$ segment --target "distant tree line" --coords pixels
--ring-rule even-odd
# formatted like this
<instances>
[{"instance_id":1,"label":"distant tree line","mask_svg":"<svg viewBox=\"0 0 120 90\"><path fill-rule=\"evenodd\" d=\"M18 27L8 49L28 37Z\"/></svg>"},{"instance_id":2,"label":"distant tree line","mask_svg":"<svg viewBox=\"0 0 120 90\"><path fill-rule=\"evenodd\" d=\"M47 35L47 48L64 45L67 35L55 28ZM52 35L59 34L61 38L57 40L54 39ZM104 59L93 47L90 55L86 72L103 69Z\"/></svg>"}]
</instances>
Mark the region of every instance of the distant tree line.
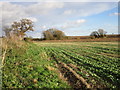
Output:
<instances>
[{"instance_id":1,"label":"distant tree line","mask_svg":"<svg viewBox=\"0 0 120 90\"><path fill-rule=\"evenodd\" d=\"M43 31L43 34L44 40L58 40L67 39L71 39L71 37L65 35L65 33L57 29L53 28L51 29L49 29L45 31ZM95 38L101 38L105 37L107 32L102 29L98 29L98 31L94 31L89 35ZM75 38L77 38L76 36Z\"/></svg>"},{"instance_id":2,"label":"distant tree line","mask_svg":"<svg viewBox=\"0 0 120 90\"><path fill-rule=\"evenodd\" d=\"M34 38L28 37L25 38L24 37L26 34L24 34L28 31L34 31L33 27L34 28L33 22L29 19L21 19L20 21L14 22L12 23L10 27L3 27L4 33L5 31L5 35L7 38L11 38L14 37L16 39L17 38L21 40L23 40L23 37L24 39L25 40L31 40ZM41 39L40 40L57 40L69 39L72 37L66 36L64 32L55 28L50 28L52 29L49 29L45 31L43 31L42 35L43 33L43 38ZM98 29L98 31L94 31L89 35L95 38L101 38L105 37L107 32L102 29ZM38 37L37 39L34 40L39 40ZM77 38L76 36L75 38Z\"/></svg>"}]
</instances>

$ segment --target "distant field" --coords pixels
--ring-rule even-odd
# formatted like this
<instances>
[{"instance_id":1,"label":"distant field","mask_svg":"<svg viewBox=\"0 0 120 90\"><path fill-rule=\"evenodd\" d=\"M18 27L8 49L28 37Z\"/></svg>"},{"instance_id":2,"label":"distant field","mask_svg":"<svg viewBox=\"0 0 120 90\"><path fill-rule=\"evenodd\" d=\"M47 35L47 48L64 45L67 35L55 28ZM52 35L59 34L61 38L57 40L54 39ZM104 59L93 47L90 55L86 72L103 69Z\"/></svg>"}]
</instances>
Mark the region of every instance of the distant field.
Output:
<instances>
[{"instance_id":1,"label":"distant field","mask_svg":"<svg viewBox=\"0 0 120 90\"><path fill-rule=\"evenodd\" d=\"M44 40L41 42L79 42L77 41L82 42L115 42L120 41L120 39L118 38L97 38L93 39L77 39L63 40ZM39 39L35 39L32 41L41 41Z\"/></svg>"},{"instance_id":2,"label":"distant field","mask_svg":"<svg viewBox=\"0 0 120 90\"><path fill-rule=\"evenodd\" d=\"M29 48L28 46L25 51L19 48L17 49L12 50L8 50L8 53L6 57L6 63L4 68L3 69L3 87L35 87L39 88L43 87L54 88L72 88L70 87L77 88L106 88L120 88L120 67L119 63L120 63L119 59L120 57L118 54L119 51L120 53L120 49L118 49L118 42L50 42L33 42L36 44L28 44Z\"/></svg>"}]
</instances>

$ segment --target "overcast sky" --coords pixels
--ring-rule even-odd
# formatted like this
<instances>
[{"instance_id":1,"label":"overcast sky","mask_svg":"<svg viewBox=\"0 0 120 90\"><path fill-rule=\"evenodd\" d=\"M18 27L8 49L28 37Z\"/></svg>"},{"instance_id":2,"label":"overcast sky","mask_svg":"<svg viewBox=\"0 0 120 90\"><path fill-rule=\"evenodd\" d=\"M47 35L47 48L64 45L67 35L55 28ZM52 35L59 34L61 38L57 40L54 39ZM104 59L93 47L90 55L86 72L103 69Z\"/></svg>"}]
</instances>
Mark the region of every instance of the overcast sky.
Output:
<instances>
[{"instance_id":1,"label":"overcast sky","mask_svg":"<svg viewBox=\"0 0 120 90\"><path fill-rule=\"evenodd\" d=\"M14 21L17 21L23 18L28 18L32 20L34 22L35 30L34 32L28 32L27 34L28 36L37 37L41 37L41 33L45 30L46 30L50 28L56 28L63 31L66 35L73 36L77 36L90 35L91 32L97 30L101 28L108 32L108 34L110 34L114 33L114 34L118 33L118 15L120 15L120 13L118 13L118 3L116 2L0 2L0 9L3 8L0 11L0 13L2 13L2 22L1 21L0 24L2 23L3 27L5 25L12 25L10 24Z\"/></svg>"}]
</instances>

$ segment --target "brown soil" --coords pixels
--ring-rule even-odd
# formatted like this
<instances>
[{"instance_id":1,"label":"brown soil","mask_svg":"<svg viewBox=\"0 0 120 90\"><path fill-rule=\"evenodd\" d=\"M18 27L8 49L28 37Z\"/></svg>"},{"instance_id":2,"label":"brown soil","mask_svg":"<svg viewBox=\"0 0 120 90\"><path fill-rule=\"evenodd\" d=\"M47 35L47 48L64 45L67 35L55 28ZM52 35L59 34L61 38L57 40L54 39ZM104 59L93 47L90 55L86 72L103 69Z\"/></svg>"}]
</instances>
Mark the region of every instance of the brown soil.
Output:
<instances>
[{"instance_id":1,"label":"brown soil","mask_svg":"<svg viewBox=\"0 0 120 90\"><path fill-rule=\"evenodd\" d=\"M62 74L64 77L65 78L67 78L67 82L74 88L80 88L84 89L91 88L91 86L86 82L84 78L79 75L72 69L67 65L63 63L58 63L57 66L59 70Z\"/></svg>"},{"instance_id":2,"label":"brown soil","mask_svg":"<svg viewBox=\"0 0 120 90\"><path fill-rule=\"evenodd\" d=\"M39 42L106 42L120 41L120 39L118 38L97 38L93 39L78 39L64 40L45 40ZM34 42L38 42L39 41L32 41Z\"/></svg>"}]
</instances>

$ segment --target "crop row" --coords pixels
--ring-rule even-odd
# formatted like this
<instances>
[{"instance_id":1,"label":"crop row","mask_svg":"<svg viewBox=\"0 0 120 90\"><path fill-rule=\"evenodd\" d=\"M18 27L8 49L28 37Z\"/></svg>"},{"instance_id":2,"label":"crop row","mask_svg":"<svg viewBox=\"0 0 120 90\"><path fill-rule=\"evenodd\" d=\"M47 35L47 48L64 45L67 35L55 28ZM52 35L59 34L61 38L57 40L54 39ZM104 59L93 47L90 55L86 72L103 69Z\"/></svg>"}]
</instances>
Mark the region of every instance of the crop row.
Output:
<instances>
[{"instance_id":1,"label":"crop row","mask_svg":"<svg viewBox=\"0 0 120 90\"><path fill-rule=\"evenodd\" d=\"M110 83L114 85L118 84L120 83L119 80L119 75L118 71L119 73L119 68L115 68L117 67L115 65L111 65L113 64L111 63L110 62L108 66L107 61L105 65L102 61L101 63L102 59L103 58L93 57L93 56L88 54L87 56L82 56L77 54L69 49L69 51L62 47L63 48L57 48L59 47L53 48L54 47L50 48L49 46L50 50L51 48L53 52L54 50L54 55L57 55L55 56L64 62L72 61L77 64L84 67L85 69L91 71L94 75L96 72L96 75L103 79L104 80L105 80ZM64 57L62 56L70 57L67 59ZM103 61L105 61L105 59L108 60L106 57ZM61 57L65 58L62 60ZM82 52L79 50L78 50L78 51ZM96 58L97 60L94 59ZM112 66L114 67L111 67Z\"/></svg>"}]
</instances>

